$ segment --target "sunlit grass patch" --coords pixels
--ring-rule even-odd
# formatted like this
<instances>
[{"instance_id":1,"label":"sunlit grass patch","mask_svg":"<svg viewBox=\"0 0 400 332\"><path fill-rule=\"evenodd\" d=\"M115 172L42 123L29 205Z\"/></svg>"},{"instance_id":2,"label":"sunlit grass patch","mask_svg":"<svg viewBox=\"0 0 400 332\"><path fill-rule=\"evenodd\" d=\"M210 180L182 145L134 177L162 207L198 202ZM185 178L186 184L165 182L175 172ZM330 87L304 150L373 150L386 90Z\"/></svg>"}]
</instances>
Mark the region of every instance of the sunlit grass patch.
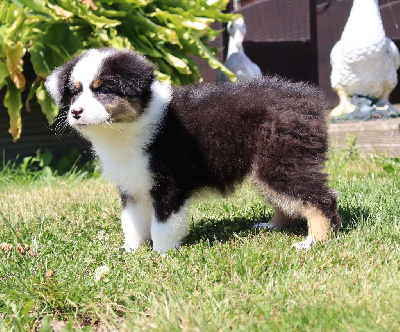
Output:
<instances>
[{"instance_id":1,"label":"sunlit grass patch","mask_svg":"<svg viewBox=\"0 0 400 332\"><path fill-rule=\"evenodd\" d=\"M232 195L224 198L215 195L199 197L193 202L189 223L191 230L181 249L161 256L151 250L151 243L144 244L136 253L127 253L118 249L123 243L123 235L119 221L120 203L117 190L103 178L83 176L79 173L67 176L36 177L33 181L14 181L0 184L0 328L11 331L20 325L23 330L38 330L41 325L51 324L78 329L87 326L96 329L136 331L227 330L249 331L326 330L366 330L370 331L395 330L399 326L398 305L400 270L400 160L365 155L347 150L332 154L326 166L331 186L340 193L338 207L345 223L338 237L309 251L297 251L291 248L292 243L302 240L306 235L306 228L274 232L253 228L254 223L269 221L274 211L247 181Z\"/></svg>"}]
</instances>

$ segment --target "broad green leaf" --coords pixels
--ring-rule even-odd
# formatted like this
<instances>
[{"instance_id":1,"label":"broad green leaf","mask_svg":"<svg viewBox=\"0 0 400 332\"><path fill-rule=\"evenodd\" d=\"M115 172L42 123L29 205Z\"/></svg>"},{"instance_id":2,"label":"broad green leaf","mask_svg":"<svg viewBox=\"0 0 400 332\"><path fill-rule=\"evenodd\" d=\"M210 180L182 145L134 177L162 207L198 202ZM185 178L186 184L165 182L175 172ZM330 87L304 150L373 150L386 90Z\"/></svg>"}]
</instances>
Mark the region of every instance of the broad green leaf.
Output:
<instances>
[{"instance_id":1,"label":"broad green leaf","mask_svg":"<svg viewBox=\"0 0 400 332\"><path fill-rule=\"evenodd\" d=\"M185 61L177 57L176 57L170 53L164 52L165 56L165 58L169 64L176 68L180 73L184 74L189 75L193 72L190 71L190 69Z\"/></svg>"},{"instance_id":2,"label":"broad green leaf","mask_svg":"<svg viewBox=\"0 0 400 332\"><path fill-rule=\"evenodd\" d=\"M181 84L184 81L188 83L187 78L191 78L192 82L194 77L200 78L201 77L197 62L193 58L188 56L191 50L185 49L181 49L175 46L165 46L159 51L164 52L168 52L172 57L166 55L162 58L165 60L179 72L179 75L184 74L186 79L181 80ZM179 69L179 63L173 62L177 59L180 59L184 62L185 66L182 65L182 69Z\"/></svg>"},{"instance_id":3,"label":"broad green leaf","mask_svg":"<svg viewBox=\"0 0 400 332\"><path fill-rule=\"evenodd\" d=\"M138 8L141 7L146 6L151 3L155 1L153 0L113 0L112 3L115 3L128 4L134 8ZM102 3L110 3L110 1L108 0L98 0L95 2Z\"/></svg>"},{"instance_id":4,"label":"broad green leaf","mask_svg":"<svg viewBox=\"0 0 400 332\"><path fill-rule=\"evenodd\" d=\"M159 22L163 22L168 24L169 21L173 24L172 25L168 25L172 28L176 28L182 26L183 21L184 19L182 15L179 15L171 13L167 11L161 11L160 9L156 8L154 12L149 15L149 17L158 19Z\"/></svg>"},{"instance_id":5,"label":"broad green leaf","mask_svg":"<svg viewBox=\"0 0 400 332\"><path fill-rule=\"evenodd\" d=\"M236 75L229 70L222 64L220 62L210 50L202 43L200 39L194 36L193 37L190 42L189 40L188 47L194 48L195 54L197 54L207 61L211 68L215 69L219 68L222 72L228 76L230 80L235 81L237 80Z\"/></svg>"},{"instance_id":6,"label":"broad green leaf","mask_svg":"<svg viewBox=\"0 0 400 332\"><path fill-rule=\"evenodd\" d=\"M7 1L4 1L0 6L0 22L11 25L12 24L19 18L17 17L24 15L23 11L17 4L13 3L8 3L7 5Z\"/></svg>"},{"instance_id":7,"label":"broad green leaf","mask_svg":"<svg viewBox=\"0 0 400 332\"><path fill-rule=\"evenodd\" d=\"M98 16L91 10L82 5L78 5L78 6L72 8L71 12L77 11L77 15L82 18L89 23L96 26L100 28L107 27L114 27L119 25L122 23L118 20L112 19L107 18L103 16Z\"/></svg>"},{"instance_id":8,"label":"broad green leaf","mask_svg":"<svg viewBox=\"0 0 400 332\"><path fill-rule=\"evenodd\" d=\"M42 112L46 117L49 123L51 123L55 118L57 116L58 110L46 90L44 86L44 81L41 81L36 91L36 97L39 104L41 106Z\"/></svg>"},{"instance_id":9,"label":"broad green leaf","mask_svg":"<svg viewBox=\"0 0 400 332\"><path fill-rule=\"evenodd\" d=\"M53 154L51 152L47 151L44 152L40 154L39 165L41 167L45 167L49 166L53 158Z\"/></svg>"},{"instance_id":10,"label":"broad green leaf","mask_svg":"<svg viewBox=\"0 0 400 332\"><path fill-rule=\"evenodd\" d=\"M165 62L164 58L159 58L161 59L156 59L158 60L157 63L160 70L160 73L166 74L168 77L172 77L173 73L173 71L172 67Z\"/></svg>"},{"instance_id":11,"label":"broad green leaf","mask_svg":"<svg viewBox=\"0 0 400 332\"><path fill-rule=\"evenodd\" d=\"M51 17L52 13L50 9L45 5L46 2L42 0L17 0L21 3L25 5L25 7L29 8L29 9L41 14L45 14Z\"/></svg>"},{"instance_id":12,"label":"broad green leaf","mask_svg":"<svg viewBox=\"0 0 400 332\"><path fill-rule=\"evenodd\" d=\"M108 45L110 47L122 49L131 49L132 47L131 42L130 44L129 39L123 36L119 36L117 31L113 28L107 29L99 28L95 30L97 35L101 40L104 45Z\"/></svg>"},{"instance_id":13,"label":"broad green leaf","mask_svg":"<svg viewBox=\"0 0 400 332\"><path fill-rule=\"evenodd\" d=\"M156 71L157 77L157 79L165 83L171 84L173 83L170 75L165 74L159 71Z\"/></svg>"},{"instance_id":14,"label":"broad green leaf","mask_svg":"<svg viewBox=\"0 0 400 332\"><path fill-rule=\"evenodd\" d=\"M24 319L28 318L29 314L29 313L34 306L35 302L32 300L30 300L23 306L20 312L20 315L22 319Z\"/></svg>"},{"instance_id":15,"label":"broad green leaf","mask_svg":"<svg viewBox=\"0 0 400 332\"><path fill-rule=\"evenodd\" d=\"M9 75L9 71L7 66L5 62L1 60L0 61L0 87L5 81L6 77L10 76Z\"/></svg>"},{"instance_id":16,"label":"broad green leaf","mask_svg":"<svg viewBox=\"0 0 400 332\"><path fill-rule=\"evenodd\" d=\"M28 112L32 111L31 110L30 106L30 102L36 94L36 92L39 86L40 86L40 82L39 79L36 79L32 84L29 91L27 98L25 102L25 107Z\"/></svg>"},{"instance_id":17,"label":"broad green leaf","mask_svg":"<svg viewBox=\"0 0 400 332\"><path fill-rule=\"evenodd\" d=\"M35 82L30 88L26 100L27 109L32 98L36 97L49 121L54 118L56 111L43 87L43 79L56 67L88 48L95 47L112 47L137 50L159 66L158 76L160 80L184 84L192 82L197 78L201 79L199 68L192 55L205 59L212 68L219 68L234 80L234 75L223 66L215 55L217 50L209 46L208 42L215 39L222 31L211 28L210 23L221 21L226 22L236 16L223 12L229 0L94 0L95 7L78 0L1 0L0 5L0 89L7 84L7 97L4 101L10 115L10 130L15 140L19 137L21 129L20 112L22 105L20 89L25 86L24 65L21 61L27 49L37 78Z\"/></svg>"},{"instance_id":18,"label":"broad green leaf","mask_svg":"<svg viewBox=\"0 0 400 332\"><path fill-rule=\"evenodd\" d=\"M88 22L98 27L114 27L119 25L122 23L118 20L112 20L107 18L103 16L97 16L91 13L85 14L82 13L81 16L83 18Z\"/></svg>"},{"instance_id":19,"label":"broad green leaf","mask_svg":"<svg viewBox=\"0 0 400 332\"><path fill-rule=\"evenodd\" d=\"M217 6L221 8L225 8L227 4L230 1L228 0L207 0L206 2L208 6Z\"/></svg>"},{"instance_id":20,"label":"broad green leaf","mask_svg":"<svg viewBox=\"0 0 400 332\"><path fill-rule=\"evenodd\" d=\"M41 323L41 327L39 331L40 332L51 332L52 330L50 323L50 317L46 315L43 319Z\"/></svg>"},{"instance_id":21,"label":"broad green leaf","mask_svg":"<svg viewBox=\"0 0 400 332\"><path fill-rule=\"evenodd\" d=\"M182 25L187 28L198 30L204 30L208 28L208 24L204 23L205 22L195 21L186 20L182 22Z\"/></svg>"},{"instance_id":22,"label":"broad green leaf","mask_svg":"<svg viewBox=\"0 0 400 332\"><path fill-rule=\"evenodd\" d=\"M10 119L10 127L9 132L12 136L15 143L20 137L22 129L21 115L21 111L22 107L21 94L22 90L17 88L12 80L8 78L6 79L7 85L7 91L4 98L3 102L5 107L7 108Z\"/></svg>"},{"instance_id":23,"label":"broad green leaf","mask_svg":"<svg viewBox=\"0 0 400 332\"><path fill-rule=\"evenodd\" d=\"M44 78L56 67L68 60L82 48L82 44L70 29L69 25L64 22L60 22L50 25L43 33L37 34L37 35L29 50L33 67L37 76Z\"/></svg>"},{"instance_id":24,"label":"broad green leaf","mask_svg":"<svg viewBox=\"0 0 400 332\"><path fill-rule=\"evenodd\" d=\"M147 37L141 34L136 35L130 34L130 36L132 36L135 41L135 49L144 55L152 57L163 57L162 53L158 51Z\"/></svg>"},{"instance_id":25,"label":"broad green leaf","mask_svg":"<svg viewBox=\"0 0 400 332\"><path fill-rule=\"evenodd\" d=\"M93 328L89 326L87 326L79 330L76 331L78 332L93 332Z\"/></svg>"},{"instance_id":26,"label":"broad green leaf","mask_svg":"<svg viewBox=\"0 0 400 332\"><path fill-rule=\"evenodd\" d=\"M64 329L64 332L72 332L74 331L73 324L73 319L71 318L66 325Z\"/></svg>"},{"instance_id":27,"label":"broad green leaf","mask_svg":"<svg viewBox=\"0 0 400 332\"><path fill-rule=\"evenodd\" d=\"M164 41L172 44L176 44L181 45L178 37L176 31L170 29L154 23L148 18L138 12L136 15L127 15L129 19L136 23L140 24L146 27L150 31L149 36L153 38L157 38Z\"/></svg>"},{"instance_id":28,"label":"broad green leaf","mask_svg":"<svg viewBox=\"0 0 400 332\"><path fill-rule=\"evenodd\" d=\"M2 31L1 34L6 40L5 44L9 44L13 42L17 41L19 35L25 28L24 23L25 25L26 16L23 9L19 8L15 3L8 8L4 12L1 16L2 18L0 26Z\"/></svg>"},{"instance_id":29,"label":"broad green leaf","mask_svg":"<svg viewBox=\"0 0 400 332\"><path fill-rule=\"evenodd\" d=\"M125 18L127 13L124 11L118 10L106 9L102 7L100 7L98 11L99 14L106 17L117 18L117 17L121 19ZM114 1L113 1L114 3L116 2Z\"/></svg>"},{"instance_id":30,"label":"broad green leaf","mask_svg":"<svg viewBox=\"0 0 400 332\"><path fill-rule=\"evenodd\" d=\"M83 19L85 23L95 26L99 28L110 27L116 26L120 24L120 21L107 18L103 16L99 16L95 13L93 11L88 5L82 4L77 0L59 0L57 2L60 7L67 11L72 13L76 17L75 20L79 22L78 18Z\"/></svg>"},{"instance_id":31,"label":"broad green leaf","mask_svg":"<svg viewBox=\"0 0 400 332\"><path fill-rule=\"evenodd\" d=\"M18 89L24 89L26 82L25 78L20 68L22 68L22 58L26 51L22 43L19 41L11 45L4 45L4 50L6 59L6 63L12 80L15 84Z\"/></svg>"},{"instance_id":32,"label":"broad green leaf","mask_svg":"<svg viewBox=\"0 0 400 332\"><path fill-rule=\"evenodd\" d=\"M3 0L0 4L0 22L4 23L7 16L9 5L4 1Z\"/></svg>"},{"instance_id":33,"label":"broad green leaf","mask_svg":"<svg viewBox=\"0 0 400 332\"><path fill-rule=\"evenodd\" d=\"M165 22L170 22L174 25L175 29L180 27L192 29L197 30L203 30L208 28L208 24L209 24L215 21L212 19L199 18L193 15L188 14L188 12L181 9L178 15L178 10L174 15L168 8L168 11L161 11L160 9L156 9L156 11L148 16L153 17Z\"/></svg>"},{"instance_id":34,"label":"broad green leaf","mask_svg":"<svg viewBox=\"0 0 400 332\"><path fill-rule=\"evenodd\" d=\"M65 19L67 20L74 16L75 15L71 12L63 8L56 5L51 5L53 4L48 3L49 8L50 8L54 11L56 15L60 16Z\"/></svg>"},{"instance_id":35,"label":"broad green leaf","mask_svg":"<svg viewBox=\"0 0 400 332\"><path fill-rule=\"evenodd\" d=\"M234 21L240 17L242 17L242 15L240 14L225 14L221 12L217 12L217 13L209 9L208 9L203 12L203 15L207 17L209 16L214 17L216 21L226 22L233 21Z\"/></svg>"}]
</instances>

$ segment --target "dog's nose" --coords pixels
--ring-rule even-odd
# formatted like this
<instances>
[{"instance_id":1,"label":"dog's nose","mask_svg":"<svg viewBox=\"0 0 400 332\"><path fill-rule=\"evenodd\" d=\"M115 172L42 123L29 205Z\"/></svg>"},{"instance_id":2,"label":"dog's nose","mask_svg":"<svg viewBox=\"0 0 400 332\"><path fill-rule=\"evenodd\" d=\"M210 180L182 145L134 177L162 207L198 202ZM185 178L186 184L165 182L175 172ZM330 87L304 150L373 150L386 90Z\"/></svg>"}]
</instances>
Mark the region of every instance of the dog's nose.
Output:
<instances>
[{"instance_id":1,"label":"dog's nose","mask_svg":"<svg viewBox=\"0 0 400 332\"><path fill-rule=\"evenodd\" d=\"M79 107L80 108L72 109L71 111L73 118L77 120L80 118L82 113L83 113L83 108Z\"/></svg>"}]
</instances>

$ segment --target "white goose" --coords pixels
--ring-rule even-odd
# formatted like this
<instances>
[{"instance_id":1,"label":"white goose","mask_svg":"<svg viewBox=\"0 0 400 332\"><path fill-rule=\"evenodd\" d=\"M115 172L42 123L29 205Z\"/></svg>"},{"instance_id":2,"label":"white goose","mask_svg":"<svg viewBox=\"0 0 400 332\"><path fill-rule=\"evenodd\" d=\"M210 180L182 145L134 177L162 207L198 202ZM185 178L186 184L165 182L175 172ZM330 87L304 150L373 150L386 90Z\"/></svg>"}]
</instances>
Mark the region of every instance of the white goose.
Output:
<instances>
[{"instance_id":1,"label":"white goose","mask_svg":"<svg viewBox=\"0 0 400 332\"><path fill-rule=\"evenodd\" d=\"M331 76L331 86L337 93L340 100L339 105L332 110L331 116L337 116L355 111L356 106L349 101L352 96L362 96L373 99L379 99L377 106L382 109L395 109L389 102L389 95L398 83L397 70L400 64L400 56L396 45L385 34L380 14L378 0L354 0L350 15L340 39L332 49L330 57L332 69Z\"/></svg>"},{"instance_id":2,"label":"white goose","mask_svg":"<svg viewBox=\"0 0 400 332\"><path fill-rule=\"evenodd\" d=\"M248 58L244 51L242 44L246 33L246 26L243 18L241 17L233 22L229 22L227 26L227 30L229 34L229 39L227 56L224 65L231 71L236 74L238 80L247 77L258 76L262 74L260 68ZM228 77L220 71L218 71L217 82L225 81L229 81Z\"/></svg>"}]
</instances>

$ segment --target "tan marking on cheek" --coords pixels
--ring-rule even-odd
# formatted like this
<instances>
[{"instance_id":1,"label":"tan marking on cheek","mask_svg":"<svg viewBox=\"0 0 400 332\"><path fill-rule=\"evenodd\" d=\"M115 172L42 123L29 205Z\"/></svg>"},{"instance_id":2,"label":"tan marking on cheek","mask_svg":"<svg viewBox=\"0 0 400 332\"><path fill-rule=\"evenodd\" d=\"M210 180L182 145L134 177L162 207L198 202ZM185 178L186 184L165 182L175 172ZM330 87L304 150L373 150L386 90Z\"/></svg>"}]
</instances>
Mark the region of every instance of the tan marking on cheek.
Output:
<instances>
[{"instance_id":1,"label":"tan marking on cheek","mask_svg":"<svg viewBox=\"0 0 400 332\"><path fill-rule=\"evenodd\" d=\"M98 89L102 84L102 81L100 79L96 79L92 84L92 88L94 89Z\"/></svg>"},{"instance_id":2,"label":"tan marking on cheek","mask_svg":"<svg viewBox=\"0 0 400 332\"><path fill-rule=\"evenodd\" d=\"M142 108L140 100L129 101L129 100L123 98L119 98L115 103L111 103L104 105L107 111L115 122L124 122L126 123L135 121L138 117L141 112L142 112Z\"/></svg>"},{"instance_id":3,"label":"tan marking on cheek","mask_svg":"<svg viewBox=\"0 0 400 332\"><path fill-rule=\"evenodd\" d=\"M75 83L74 81L74 86L76 90L80 91L81 89L81 83L77 81Z\"/></svg>"}]
</instances>

